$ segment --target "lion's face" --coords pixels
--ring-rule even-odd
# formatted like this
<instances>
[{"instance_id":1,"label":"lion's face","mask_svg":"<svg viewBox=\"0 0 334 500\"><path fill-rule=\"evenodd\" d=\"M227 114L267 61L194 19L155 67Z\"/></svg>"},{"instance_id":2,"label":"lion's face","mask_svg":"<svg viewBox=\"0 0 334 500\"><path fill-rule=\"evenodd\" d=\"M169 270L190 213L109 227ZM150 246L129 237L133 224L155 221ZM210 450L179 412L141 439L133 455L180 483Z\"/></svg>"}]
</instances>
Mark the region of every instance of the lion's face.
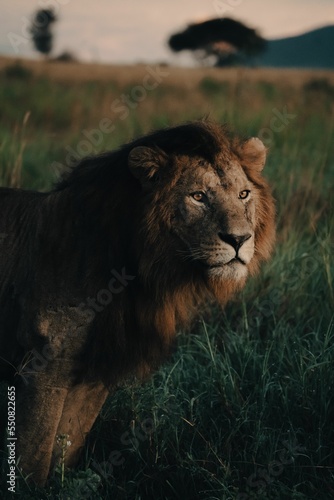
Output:
<instances>
[{"instance_id":1,"label":"lion's face","mask_svg":"<svg viewBox=\"0 0 334 500\"><path fill-rule=\"evenodd\" d=\"M269 257L274 239L274 206L269 189L261 176L261 171L265 162L266 150L262 142L255 137L237 145L222 143L221 149L209 160L200 155L175 154L167 155L160 150L143 147L138 147L131 151L129 164L132 172L141 181L144 192L148 192L150 201L146 207L146 225L151 228L156 242L160 234L170 249L171 238L173 242L173 253L184 266L191 265L201 269L209 277L244 282L249 270L253 271L257 269L259 261Z\"/></svg>"},{"instance_id":2,"label":"lion's face","mask_svg":"<svg viewBox=\"0 0 334 500\"><path fill-rule=\"evenodd\" d=\"M254 254L255 208L256 204L256 190L235 158L227 166L223 158L217 158L217 165L211 165L200 159L193 159L176 184L173 202L177 207L171 221L171 230L180 240L180 258L192 261L201 266L212 276L220 276L232 279L239 279L247 276L247 266L250 262Z\"/></svg>"}]
</instances>

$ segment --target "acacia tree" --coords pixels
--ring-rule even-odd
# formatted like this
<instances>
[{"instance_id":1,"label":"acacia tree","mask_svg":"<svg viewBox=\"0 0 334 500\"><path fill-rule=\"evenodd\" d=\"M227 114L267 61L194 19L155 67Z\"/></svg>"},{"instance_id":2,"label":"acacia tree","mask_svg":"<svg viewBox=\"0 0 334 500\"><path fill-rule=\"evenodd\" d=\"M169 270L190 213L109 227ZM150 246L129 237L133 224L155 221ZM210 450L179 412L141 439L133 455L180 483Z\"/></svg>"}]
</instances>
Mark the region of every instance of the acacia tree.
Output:
<instances>
[{"instance_id":1,"label":"acacia tree","mask_svg":"<svg viewBox=\"0 0 334 500\"><path fill-rule=\"evenodd\" d=\"M54 13L53 9L38 9L33 17L31 26L29 30L32 36L32 40L36 50L48 57L52 49L53 40L52 25L57 21L57 17Z\"/></svg>"},{"instance_id":2,"label":"acacia tree","mask_svg":"<svg viewBox=\"0 0 334 500\"><path fill-rule=\"evenodd\" d=\"M218 18L195 24L189 25L183 32L177 33L171 36L168 41L170 47L174 52L178 52L182 50L191 50L202 57L215 56L216 60L216 65L222 65L253 57L265 50L267 42L257 32L257 31L246 26L240 22L229 18Z\"/></svg>"}]
</instances>

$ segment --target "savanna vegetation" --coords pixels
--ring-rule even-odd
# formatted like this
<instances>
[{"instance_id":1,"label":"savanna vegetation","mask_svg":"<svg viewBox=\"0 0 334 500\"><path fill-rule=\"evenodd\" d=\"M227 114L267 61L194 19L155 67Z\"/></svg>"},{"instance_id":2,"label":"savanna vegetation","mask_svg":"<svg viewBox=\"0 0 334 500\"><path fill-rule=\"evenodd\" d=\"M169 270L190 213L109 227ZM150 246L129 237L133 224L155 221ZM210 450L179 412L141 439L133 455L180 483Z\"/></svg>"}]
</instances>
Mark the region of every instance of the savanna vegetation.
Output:
<instances>
[{"instance_id":1,"label":"savanna vegetation","mask_svg":"<svg viewBox=\"0 0 334 500\"><path fill-rule=\"evenodd\" d=\"M25 499L119 499L142 500L201 499L205 500L288 499L329 499L334 497L334 376L333 372L334 340L333 316L334 306L334 204L333 199L334 177L334 76L330 73L258 70L178 69L142 65L130 68L40 63L15 64L7 59L0 62L0 185L45 190L82 155L113 148L149 130L205 116L230 125L232 129L247 136L259 135L269 148L266 176L270 179L277 202L277 246L273 258L224 311L215 308L204 318L199 318L190 334L179 333L177 349L170 362L144 384L132 383L119 389L107 402L89 437L79 469L72 471L59 469L45 489L37 489L20 476L17 481L17 497ZM7 464L4 445L1 452L1 484L4 498L13 498L6 485ZM6 420L6 388L2 387L1 419ZM60 439L59 445L66 455L67 441Z\"/></svg>"}]
</instances>

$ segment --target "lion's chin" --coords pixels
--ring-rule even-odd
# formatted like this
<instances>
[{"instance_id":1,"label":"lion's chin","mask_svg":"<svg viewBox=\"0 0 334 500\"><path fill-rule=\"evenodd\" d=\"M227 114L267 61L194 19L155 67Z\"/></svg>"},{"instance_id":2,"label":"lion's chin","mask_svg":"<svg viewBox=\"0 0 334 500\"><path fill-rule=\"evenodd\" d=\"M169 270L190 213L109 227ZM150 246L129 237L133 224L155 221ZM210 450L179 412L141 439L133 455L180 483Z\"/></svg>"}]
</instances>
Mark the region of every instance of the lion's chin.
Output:
<instances>
[{"instance_id":1,"label":"lion's chin","mask_svg":"<svg viewBox=\"0 0 334 500\"><path fill-rule=\"evenodd\" d=\"M212 265L205 263L204 266L209 277L213 277L217 278L237 281L242 280L246 278L248 274L248 268L244 263L237 259L234 259L226 264L214 264Z\"/></svg>"}]
</instances>

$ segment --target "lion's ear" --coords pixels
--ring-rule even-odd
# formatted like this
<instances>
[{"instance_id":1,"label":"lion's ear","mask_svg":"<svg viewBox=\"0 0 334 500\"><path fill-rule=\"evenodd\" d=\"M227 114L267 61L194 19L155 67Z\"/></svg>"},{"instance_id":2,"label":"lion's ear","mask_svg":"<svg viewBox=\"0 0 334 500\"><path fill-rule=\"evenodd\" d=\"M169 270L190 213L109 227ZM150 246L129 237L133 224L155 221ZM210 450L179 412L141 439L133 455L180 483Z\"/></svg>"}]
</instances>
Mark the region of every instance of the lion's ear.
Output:
<instances>
[{"instance_id":1,"label":"lion's ear","mask_svg":"<svg viewBox=\"0 0 334 500\"><path fill-rule=\"evenodd\" d=\"M130 171L136 178L140 180L143 186L148 187L157 179L158 171L162 165L166 163L167 156L160 150L142 146L137 146L130 151L128 158L128 163Z\"/></svg>"},{"instance_id":2,"label":"lion's ear","mask_svg":"<svg viewBox=\"0 0 334 500\"><path fill-rule=\"evenodd\" d=\"M259 138L253 137L246 141L242 146L241 151L241 156L243 164L249 168L253 168L261 172L265 164L266 159L267 149Z\"/></svg>"}]
</instances>

